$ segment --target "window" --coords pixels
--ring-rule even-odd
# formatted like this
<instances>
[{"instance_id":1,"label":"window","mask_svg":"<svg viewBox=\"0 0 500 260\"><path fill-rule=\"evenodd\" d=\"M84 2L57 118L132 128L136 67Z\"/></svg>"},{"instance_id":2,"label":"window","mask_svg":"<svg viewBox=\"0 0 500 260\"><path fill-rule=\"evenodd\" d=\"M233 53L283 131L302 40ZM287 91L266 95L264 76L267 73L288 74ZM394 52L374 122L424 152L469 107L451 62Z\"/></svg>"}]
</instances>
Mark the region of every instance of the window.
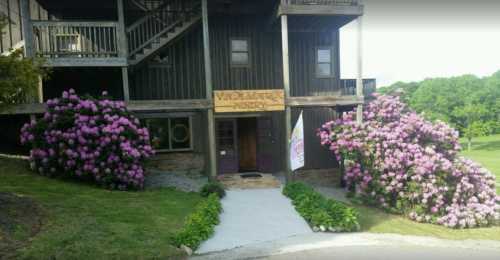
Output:
<instances>
[{"instance_id":1,"label":"window","mask_svg":"<svg viewBox=\"0 0 500 260\"><path fill-rule=\"evenodd\" d=\"M149 130L152 145L154 149L160 152L179 151L188 151L193 149L192 144L191 117L176 117L174 118L152 118L144 119L145 123Z\"/></svg>"},{"instance_id":2,"label":"window","mask_svg":"<svg viewBox=\"0 0 500 260\"><path fill-rule=\"evenodd\" d=\"M332 59L333 61L332 48L330 47L318 47L316 50L316 76L319 78L328 78L333 77L333 64Z\"/></svg>"},{"instance_id":3,"label":"window","mask_svg":"<svg viewBox=\"0 0 500 260\"><path fill-rule=\"evenodd\" d=\"M246 39L231 39L231 66L234 67L248 67L250 66L250 62L249 41Z\"/></svg>"}]
</instances>

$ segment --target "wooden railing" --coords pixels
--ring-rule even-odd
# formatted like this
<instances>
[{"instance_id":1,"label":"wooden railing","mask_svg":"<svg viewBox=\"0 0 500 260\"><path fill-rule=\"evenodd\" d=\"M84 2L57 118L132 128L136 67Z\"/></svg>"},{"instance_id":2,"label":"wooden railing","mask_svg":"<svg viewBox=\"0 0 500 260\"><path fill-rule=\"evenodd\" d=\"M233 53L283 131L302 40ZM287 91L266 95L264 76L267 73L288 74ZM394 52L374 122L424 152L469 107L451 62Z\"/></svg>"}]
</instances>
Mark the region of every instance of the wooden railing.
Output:
<instances>
[{"instance_id":1,"label":"wooden railing","mask_svg":"<svg viewBox=\"0 0 500 260\"><path fill-rule=\"evenodd\" d=\"M119 57L119 35L117 22L94 22L58 21L33 21L33 27L35 43L35 50L37 55L46 58L96 58Z\"/></svg>"},{"instance_id":2,"label":"wooden railing","mask_svg":"<svg viewBox=\"0 0 500 260\"><path fill-rule=\"evenodd\" d=\"M129 57L139 52L145 47L157 41L159 37L161 37L176 27L187 21L199 12L199 1L173 0L165 1L165 4L152 11L127 28L126 32L128 41L128 45Z\"/></svg>"},{"instance_id":3,"label":"wooden railing","mask_svg":"<svg viewBox=\"0 0 500 260\"><path fill-rule=\"evenodd\" d=\"M356 79L341 79L341 87L340 85L342 95L356 95ZM363 79L363 95L367 98L369 98L376 90L376 80L374 79Z\"/></svg>"},{"instance_id":4,"label":"wooden railing","mask_svg":"<svg viewBox=\"0 0 500 260\"><path fill-rule=\"evenodd\" d=\"M343 5L347 5L351 6L358 5L358 0L281 0L282 5L283 4L294 5L325 5L334 6Z\"/></svg>"}]
</instances>

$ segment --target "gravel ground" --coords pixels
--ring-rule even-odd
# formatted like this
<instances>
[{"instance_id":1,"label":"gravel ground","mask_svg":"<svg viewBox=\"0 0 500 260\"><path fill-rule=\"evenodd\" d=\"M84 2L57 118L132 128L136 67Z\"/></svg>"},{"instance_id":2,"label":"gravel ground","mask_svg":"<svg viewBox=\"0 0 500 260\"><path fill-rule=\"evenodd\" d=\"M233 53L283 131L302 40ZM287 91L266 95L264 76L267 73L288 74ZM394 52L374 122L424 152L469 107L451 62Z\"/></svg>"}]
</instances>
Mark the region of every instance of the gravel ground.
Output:
<instances>
[{"instance_id":1,"label":"gravel ground","mask_svg":"<svg viewBox=\"0 0 500 260\"><path fill-rule=\"evenodd\" d=\"M157 170L152 170L150 169L147 176L145 180L145 185L146 189L151 188L168 187L172 187L182 191L189 192L198 192L202 186L208 182L208 178L203 176L188 176L184 174L169 172L165 172Z\"/></svg>"}]
</instances>

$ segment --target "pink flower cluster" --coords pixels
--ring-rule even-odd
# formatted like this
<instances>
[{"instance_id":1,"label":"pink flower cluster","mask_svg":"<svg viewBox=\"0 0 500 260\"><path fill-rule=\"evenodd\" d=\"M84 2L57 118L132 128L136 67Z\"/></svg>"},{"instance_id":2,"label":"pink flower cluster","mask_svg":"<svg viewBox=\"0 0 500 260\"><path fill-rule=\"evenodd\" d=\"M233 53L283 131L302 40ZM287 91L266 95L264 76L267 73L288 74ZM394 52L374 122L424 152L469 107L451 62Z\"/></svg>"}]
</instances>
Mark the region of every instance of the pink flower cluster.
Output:
<instances>
[{"instance_id":1,"label":"pink flower cluster","mask_svg":"<svg viewBox=\"0 0 500 260\"><path fill-rule=\"evenodd\" d=\"M490 225L500 219L500 197L496 196L495 183L495 176L477 164L458 156L460 148L458 141L458 132L441 122L432 123L407 108L397 97L376 95L376 99L364 107L364 123L357 125L354 112L346 113L338 120L325 123L318 133L322 144L328 147L333 152L337 159L345 162L345 180L350 187L355 187L359 195L368 202L399 213L406 214L412 219L419 222L434 223L455 228L470 228Z\"/></svg>"},{"instance_id":2,"label":"pink flower cluster","mask_svg":"<svg viewBox=\"0 0 500 260\"><path fill-rule=\"evenodd\" d=\"M139 189L143 187L144 177L143 160L155 154L150 144L149 133L146 128L141 128L139 120L130 114L126 109L124 102L106 99L107 92L103 92L103 97L98 100L91 98L82 98L75 94L74 89L62 93L62 98L49 100L46 104L47 110L43 117L25 124L21 130L21 143L32 146L30 155L31 167L41 174L52 175L70 175L77 178L91 180L111 188L124 189L132 188Z\"/></svg>"}]
</instances>

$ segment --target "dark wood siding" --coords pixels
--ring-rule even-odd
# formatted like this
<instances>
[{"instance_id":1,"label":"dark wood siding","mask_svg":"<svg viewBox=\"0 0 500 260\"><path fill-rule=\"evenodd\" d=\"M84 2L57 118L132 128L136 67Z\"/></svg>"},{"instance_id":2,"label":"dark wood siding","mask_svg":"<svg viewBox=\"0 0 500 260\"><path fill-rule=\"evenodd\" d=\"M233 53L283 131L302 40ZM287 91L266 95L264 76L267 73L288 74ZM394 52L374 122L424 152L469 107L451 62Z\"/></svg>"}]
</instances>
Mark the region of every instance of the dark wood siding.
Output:
<instances>
[{"instance_id":1,"label":"dark wood siding","mask_svg":"<svg viewBox=\"0 0 500 260\"><path fill-rule=\"evenodd\" d=\"M281 34L276 23L270 26L268 16L250 15L233 16L227 15L215 15L210 17L210 40L214 90L283 89ZM132 72L131 95L132 99L191 99L204 98L204 76L202 34L198 24L195 29L182 36L173 45L166 47L159 55L166 60L165 64L158 64L154 59L141 66ZM290 32L291 96L311 96L339 94L340 82L338 78L340 74L339 66L338 29L334 28L328 31L316 32L304 30ZM243 38L249 40L250 67L231 67L230 58L231 54L230 41L235 38ZM332 46L332 54L333 78L317 78L315 69L316 55L316 47Z\"/></svg>"},{"instance_id":2,"label":"dark wood siding","mask_svg":"<svg viewBox=\"0 0 500 260\"><path fill-rule=\"evenodd\" d=\"M202 36L201 26L196 24L196 28L184 35L173 44L164 49L159 55L163 62L154 59L139 67L131 74L131 85L130 87L131 99L137 100L176 99L200 99L205 98L205 87Z\"/></svg>"},{"instance_id":3,"label":"dark wood siding","mask_svg":"<svg viewBox=\"0 0 500 260\"><path fill-rule=\"evenodd\" d=\"M337 111L333 108L308 108L303 110L304 134L305 156L305 165L304 169L319 169L334 168L338 167L338 163L332 153L325 147L321 146L319 138L317 136L317 130L326 122L337 119ZM301 111L300 109L292 109L292 127L294 127ZM284 129L280 130L284 132Z\"/></svg>"},{"instance_id":4,"label":"dark wood siding","mask_svg":"<svg viewBox=\"0 0 500 260\"><path fill-rule=\"evenodd\" d=\"M234 90L257 89L276 89L283 88L282 73L281 37L278 32L269 30L267 21L264 17L248 16L219 16L211 17L210 24L211 49L214 87L215 90ZM243 38L248 39L249 43L250 59L250 67L231 67L230 60L230 40L233 38Z\"/></svg>"}]
</instances>

